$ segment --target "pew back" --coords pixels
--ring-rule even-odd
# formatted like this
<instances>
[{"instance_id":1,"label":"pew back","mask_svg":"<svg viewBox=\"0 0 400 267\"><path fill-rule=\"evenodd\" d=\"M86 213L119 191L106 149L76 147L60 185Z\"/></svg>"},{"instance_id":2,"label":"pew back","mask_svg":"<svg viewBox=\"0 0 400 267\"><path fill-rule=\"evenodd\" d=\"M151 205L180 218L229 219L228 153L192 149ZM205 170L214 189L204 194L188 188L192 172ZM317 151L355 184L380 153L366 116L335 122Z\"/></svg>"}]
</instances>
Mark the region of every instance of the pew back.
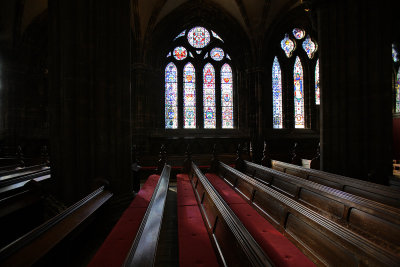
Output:
<instances>
[{"instance_id":1,"label":"pew back","mask_svg":"<svg viewBox=\"0 0 400 267\"><path fill-rule=\"evenodd\" d=\"M330 220L322 216L316 212L280 193L270 188L264 184L220 162L218 173L239 192L245 196L248 200L260 213L299 247L311 258L318 264L323 265L341 266L378 265L385 265L390 266L398 264L400 260L398 256L380 247L361 236Z\"/></svg>"},{"instance_id":2,"label":"pew back","mask_svg":"<svg viewBox=\"0 0 400 267\"><path fill-rule=\"evenodd\" d=\"M189 176L191 180L200 209L213 243L217 249L220 258L224 265L233 266L273 266L270 260L265 254L261 248L249 233L227 204L215 190L205 176L201 172L193 162L191 172Z\"/></svg>"},{"instance_id":3,"label":"pew back","mask_svg":"<svg viewBox=\"0 0 400 267\"><path fill-rule=\"evenodd\" d=\"M245 173L272 188L280 192L324 216L347 228L364 236L373 242L396 253L400 253L400 210L396 208L389 206L344 192L297 177L249 162L245 161Z\"/></svg>"},{"instance_id":4,"label":"pew back","mask_svg":"<svg viewBox=\"0 0 400 267\"><path fill-rule=\"evenodd\" d=\"M399 191L390 187L356 179L334 174L312 169L308 169L295 165L274 160L272 160L272 168L276 170L309 180L321 184L355 195L388 205L396 207L400 207L400 195Z\"/></svg>"}]
</instances>

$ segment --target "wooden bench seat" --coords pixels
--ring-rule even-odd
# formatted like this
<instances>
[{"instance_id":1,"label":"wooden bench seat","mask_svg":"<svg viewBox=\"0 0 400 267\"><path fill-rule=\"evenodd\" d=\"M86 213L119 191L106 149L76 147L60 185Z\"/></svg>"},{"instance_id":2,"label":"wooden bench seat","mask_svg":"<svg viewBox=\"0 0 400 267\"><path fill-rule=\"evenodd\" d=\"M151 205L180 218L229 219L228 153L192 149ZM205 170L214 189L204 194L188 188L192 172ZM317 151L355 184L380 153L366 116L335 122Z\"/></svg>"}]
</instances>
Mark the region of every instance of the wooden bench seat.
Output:
<instances>
[{"instance_id":1,"label":"wooden bench seat","mask_svg":"<svg viewBox=\"0 0 400 267\"><path fill-rule=\"evenodd\" d=\"M207 173L205 175L214 187L244 225L249 232L276 266L313 266L315 265L292 243L277 230L252 207L234 190L222 179L215 174Z\"/></svg>"},{"instance_id":2,"label":"wooden bench seat","mask_svg":"<svg viewBox=\"0 0 400 267\"><path fill-rule=\"evenodd\" d=\"M392 266L397 265L400 261L399 255L381 247L362 236L328 219L316 212L260 182L224 164L220 164L218 170L218 174L222 177L238 192L243 195L248 202L276 228L286 236L293 242L318 265L347 266L372 265L379 265Z\"/></svg>"},{"instance_id":3,"label":"wooden bench seat","mask_svg":"<svg viewBox=\"0 0 400 267\"><path fill-rule=\"evenodd\" d=\"M145 265L153 259L158 240L158 236L161 225L162 218L168 186L170 173L170 167L166 164L161 175L150 175L134 199L125 211L91 261L88 266L120 266L124 264L131 266L138 261ZM153 228L148 226L153 224ZM147 241L144 237L148 236ZM152 232L154 229L156 233Z\"/></svg>"},{"instance_id":4,"label":"wooden bench seat","mask_svg":"<svg viewBox=\"0 0 400 267\"><path fill-rule=\"evenodd\" d=\"M217 259L199 208L191 183L187 174L177 174L177 204L178 226L179 252L179 265L183 267L186 266L220 266Z\"/></svg>"},{"instance_id":5,"label":"wooden bench seat","mask_svg":"<svg viewBox=\"0 0 400 267\"><path fill-rule=\"evenodd\" d=\"M391 187L373 183L352 178L312 169L308 169L295 165L274 160L271 160L272 168L276 170L290 174L299 177L324 185L355 195L388 205L400 208L400 191Z\"/></svg>"},{"instance_id":6,"label":"wooden bench seat","mask_svg":"<svg viewBox=\"0 0 400 267\"><path fill-rule=\"evenodd\" d=\"M207 231L214 246L217 250L217 256L223 266L273 266L272 262L233 212L196 165L192 162L189 176L194 190L196 199L199 204L201 213L204 219Z\"/></svg>"},{"instance_id":7,"label":"wooden bench seat","mask_svg":"<svg viewBox=\"0 0 400 267\"><path fill-rule=\"evenodd\" d=\"M102 186L81 200L46 222L0 250L0 266L30 266L46 255L48 253L88 219L90 217L111 198L112 194Z\"/></svg>"},{"instance_id":8,"label":"wooden bench seat","mask_svg":"<svg viewBox=\"0 0 400 267\"><path fill-rule=\"evenodd\" d=\"M272 188L277 190L311 209L343 226L364 236L373 242L396 253L400 253L400 209L386 205L319 184L313 182L305 179L281 172L259 165L245 161L245 173Z\"/></svg>"}]
</instances>

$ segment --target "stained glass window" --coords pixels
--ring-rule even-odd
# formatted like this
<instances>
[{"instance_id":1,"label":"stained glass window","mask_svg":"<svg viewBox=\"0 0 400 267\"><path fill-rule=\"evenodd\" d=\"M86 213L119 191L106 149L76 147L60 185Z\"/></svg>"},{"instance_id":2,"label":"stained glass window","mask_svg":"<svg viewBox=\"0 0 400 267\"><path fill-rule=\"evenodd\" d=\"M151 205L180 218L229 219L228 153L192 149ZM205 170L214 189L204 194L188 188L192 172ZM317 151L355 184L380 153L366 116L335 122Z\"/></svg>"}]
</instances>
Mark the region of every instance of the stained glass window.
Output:
<instances>
[{"instance_id":1,"label":"stained glass window","mask_svg":"<svg viewBox=\"0 0 400 267\"><path fill-rule=\"evenodd\" d=\"M310 59L313 58L314 54L317 50L318 47L316 43L312 41L309 35L308 34L302 45L305 51Z\"/></svg>"},{"instance_id":2,"label":"stained glass window","mask_svg":"<svg viewBox=\"0 0 400 267\"><path fill-rule=\"evenodd\" d=\"M215 73L214 68L209 62L204 66L203 73L203 96L204 118L204 128L216 128L216 118L215 95Z\"/></svg>"},{"instance_id":3,"label":"stained glass window","mask_svg":"<svg viewBox=\"0 0 400 267\"><path fill-rule=\"evenodd\" d=\"M295 120L295 128L305 128L304 111L304 102L303 81L303 70L301 62L298 56L297 55L295 62L293 74L294 74L294 104L295 112L294 116Z\"/></svg>"},{"instance_id":4,"label":"stained glass window","mask_svg":"<svg viewBox=\"0 0 400 267\"><path fill-rule=\"evenodd\" d=\"M222 41L223 42L224 42L220 36L213 31L211 31L212 34L214 38L216 38Z\"/></svg>"},{"instance_id":5,"label":"stained glass window","mask_svg":"<svg viewBox=\"0 0 400 267\"><path fill-rule=\"evenodd\" d=\"M398 62L399 60L399 54L395 47L395 44L392 44L392 57L394 62Z\"/></svg>"},{"instance_id":6,"label":"stained glass window","mask_svg":"<svg viewBox=\"0 0 400 267\"><path fill-rule=\"evenodd\" d=\"M395 112L398 113L400 112L400 66L397 74L396 87L396 105Z\"/></svg>"},{"instance_id":7,"label":"stained glass window","mask_svg":"<svg viewBox=\"0 0 400 267\"><path fill-rule=\"evenodd\" d=\"M190 62L185 65L183 73L183 89L184 107L183 112L184 110L184 128L196 128L196 99L195 76L195 68Z\"/></svg>"},{"instance_id":8,"label":"stained glass window","mask_svg":"<svg viewBox=\"0 0 400 267\"><path fill-rule=\"evenodd\" d=\"M196 48L202 48L208 45L210 41L210 33L205 28L201 27L193 27L188 33L187 37L189 44Z\"/></svg>"},{"instance_id":9,"label":"stained glass window","mask_svg":"<svg viewBox=\"0 0 400 267\"><path fill-rule=\"evenodd\" d=\"M222 128L233 128L233 87L232 74L232 70L229 64L224 64L221 69L221 97L222 119Z\"/></svg>"},{"instance_id":10,"label":"stained glass window","mask_svg":"<svg viewBox=\"0 0 400 267\"><path fill-rule=\"evenodd\" d=\"M172 50L167 50L165 55L172 61L165 67L165 129L175 129L179 127L187 129L199 128L199 120L195 117L200 116L200 123L201 127L211 129L217 128L217 113L218 115L218 124L221 123L218 128L230 129L234 128L233 82L232 84L233 72L231 66L224 61L231 60L225 50L222 38L215 32L200 26L190 28L179 33L173 40L176 44ZM196 68L203 68L203 80L199 82L199 75L197 78L200 89L196 88ZM218 69L222 65L221 69L216 70L212 64L218 64ZM178 79L178 73L183 77ZM204 126L201 120L204 119ZM194 58L197 62L193 62ZM203 104L199 103L203 100ZM187 63L188 60L192 62Z\"/></svg>"},{"instance_id":11,"label":"stained glass window","mask_svg":"<svg viewBox=\"0 0 400 267\"><path fill-rule=\"evenodd\" d=\"M281 47L284 51L286 55L288 58L291 57L292 53L295 49L295 42L290 39L288 34L285 34L284 40L283 38L281 42Z\"/></svg>"},{"instance_id":12,"label":"stained glass window","mask_svg":"<svg viewBox=\"0 0 400 267\"><path fill-rule=\"evenodd\" d=\"M299 28L294 28L292 32L294 37L299 40L303 38L304 38L305 34L305 31Z\"/></svg>"},{"instance_id":13,"label":"stained glass window","mask_svg":"<svg viewBox=\"0 0 400 267\"><path fill-rule=\"evenodd\" d=\"M217 61L221 61L223 59L224 55L224 53L223 49L216 47L217 48L213 48L210 53L211 58Z\"/></svg>"},{"instance_id":14,"label":"stained glass window","mask_svg":"<svg viewBox=\"0 0 400 267\"><path fill-rule=\"evenodd\" d=\"M174 41L180 37L184 36L186 32L186 30L185 30L182 32L174 38Z\"/></svg>"},{"instance_id":15,"label":"stained glass window","mask_svg":"<svg viewBox=\"0 0 400 267\"><path fill-rule=\"evenodd\" d=\"M182 60L186 58L187 56L187 52L186 48L185 48L181 46L180 47L176 47L173 52L175 59L180 60Z\"/></svg>"},{"instance_id":16,"label":"stained glass window","mask_svg":"<svg viewBox=\"0 0 400 267\"><path fill-rule=\"evenodd\" d=\"M165 129L176 129L178 126L178 107L177 94L178 96L177 87L177 69L175 65L171 62L166 66L165 71Z\"/></svg>"},{"instance_id":17,"label":"stained glass window","mask_svg":"<svg viewBox=\"0 0 400 267\"><path fill-rule=\"evenodd\" d=\"M272 72L272 82L273 104L273 128L283 128L282 111L282 78L280 65L278 60L276 56L273 63Z\"/></svg>"},{"instance_id":18,"label":"stained glass window","mask_svg":"<svg viewBox=\"0 0 400 267\"><path fill-rule=\"evenodd\" d=\"M320 105L320 90L319 73L319 59L318 59L316 64L315 71L315 101L316 105Z\"/></svg>"}]
</instances>

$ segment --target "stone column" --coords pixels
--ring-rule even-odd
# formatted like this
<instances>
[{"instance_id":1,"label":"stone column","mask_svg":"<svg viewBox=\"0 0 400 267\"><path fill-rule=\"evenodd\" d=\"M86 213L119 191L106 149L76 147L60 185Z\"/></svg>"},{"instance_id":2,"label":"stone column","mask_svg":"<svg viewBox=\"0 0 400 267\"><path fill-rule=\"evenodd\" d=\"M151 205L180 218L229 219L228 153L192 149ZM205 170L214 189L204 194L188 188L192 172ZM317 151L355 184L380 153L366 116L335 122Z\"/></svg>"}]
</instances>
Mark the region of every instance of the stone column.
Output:
<instances>
[{"instance_id":1,"label":"stone column","mask_svg":"<svg viewBox=\"0 0 400 267\"><path fill-rule=\"evenodd\" d=\"M390 1L342 1L334 1L324 0L315 2L318 15L318 32L320 60L321 102L321 169L326 171L375 182L385 184L391 172L392 143L391 78L391 19L392 21Z\"/></svg>"},{"instance_id":2,"label":"stone column","mask_svg":"<svg viewBox=\"0 0 400 267\"><path fill-rule=\"evenodd\" d=\"M96 184L98 179L109 180L111 189L117 195L128 194L132 191L131 170L131 135L130 112L131 95L130 80L130 40L131 36L130 19L130 0L117 1L99 0L72 0L68 1L52 0L49 4L49 101L51 148L51 161L52 175L60 198L68 203L74 202L90 192Z\"/></svg>"}]
</instances>

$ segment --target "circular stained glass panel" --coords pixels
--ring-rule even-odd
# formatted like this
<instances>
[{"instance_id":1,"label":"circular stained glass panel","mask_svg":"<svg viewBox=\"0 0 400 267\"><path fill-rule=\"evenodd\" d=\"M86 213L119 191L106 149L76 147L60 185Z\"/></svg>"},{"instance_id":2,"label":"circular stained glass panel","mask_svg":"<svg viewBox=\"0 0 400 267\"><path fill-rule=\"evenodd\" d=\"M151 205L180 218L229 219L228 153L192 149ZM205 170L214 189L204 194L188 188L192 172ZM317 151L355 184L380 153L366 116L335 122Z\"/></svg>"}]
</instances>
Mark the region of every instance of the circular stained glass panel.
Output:
<instances>
[{"instance_id":1,"label":"circular stained glass panel","mask_svg":"<svg viewBox=\"0 0 400 267\"><path fill-rule=\"evenodd\" d=\"M178 60L182 60L186 58L187 56L187 52L186 48L182 47L176 47L173 52L174 57Z\"/></svg>"},{"instance_id":2,"label":"circular stained glass panel","mask_svg":"<svg viewBox=\"0 0 400 267\"><path fill-rule=\"evenodd\" d=\"M196 48L203 48L209 44L210 40L210 35L209 31L202 27L193 27L188 33L187 37L189 44Z\"/></svg>"},{"instance_id":3,"label":"circular stained glass panel","mask_svg":"<svg viewBox=\"0 0 400 267\"><path fill-rule=\"evenodd\" d=\"M299 28L294 28L292 34L293 32L293 36L297 39L299 40L300 39L304 38L305 34L305 31Z\"/></svg>"},{"instance_id":4,"label":"circular stained glass panel","mask_svg":"<svg viewBox=\"0 0 400 267\"><path fill-rule=\"evenodd\" d=\"M221 61L224 57L224 53L223 49L219 48L213 48L210 53L211 58L217 61Z\"/></svg>"}]
</instances>

